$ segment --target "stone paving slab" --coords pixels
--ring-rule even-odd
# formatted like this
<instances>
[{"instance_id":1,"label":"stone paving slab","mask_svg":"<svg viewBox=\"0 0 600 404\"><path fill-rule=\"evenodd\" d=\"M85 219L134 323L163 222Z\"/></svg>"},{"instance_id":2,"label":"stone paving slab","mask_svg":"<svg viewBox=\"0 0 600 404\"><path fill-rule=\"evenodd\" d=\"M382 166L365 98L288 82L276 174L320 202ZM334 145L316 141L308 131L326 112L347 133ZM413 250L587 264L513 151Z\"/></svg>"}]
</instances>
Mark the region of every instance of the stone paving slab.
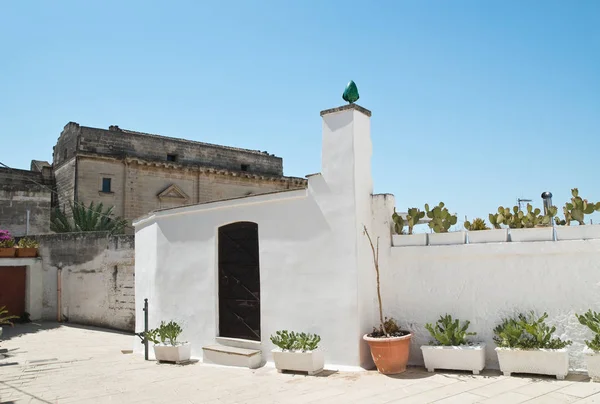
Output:
<instances>
[{"instance_id":1,"label":"stone paving slab","mask_svg":"<svg viewBox=\"0 0 600 404\"><path fill-rule=\"evenodd\" d=\"M592 383L586 375L571 374L562 382L549 377L505 377L494 371L486 371L477 376L458 372L444 372L428 373L422 368L412 368L399 376L384 376L374 371L354 372L342 372L327 370L317 376L280 373L269 367L254 370L220 367L197 362L184 365L159 364L153 361L144 361L142 356L121 353L121 349L130 349L136 336L90 327L52 323L17 325L4 330L4 340L0 341L0 348L8 351L0 357L0 403L159 403L188 404L198 403L215 404L284 404L307 403L348 404L434 403L443 404L494 403L540 403L544 404L567 403L600 403L600 383Z\"/></svg>"}]
</instances>

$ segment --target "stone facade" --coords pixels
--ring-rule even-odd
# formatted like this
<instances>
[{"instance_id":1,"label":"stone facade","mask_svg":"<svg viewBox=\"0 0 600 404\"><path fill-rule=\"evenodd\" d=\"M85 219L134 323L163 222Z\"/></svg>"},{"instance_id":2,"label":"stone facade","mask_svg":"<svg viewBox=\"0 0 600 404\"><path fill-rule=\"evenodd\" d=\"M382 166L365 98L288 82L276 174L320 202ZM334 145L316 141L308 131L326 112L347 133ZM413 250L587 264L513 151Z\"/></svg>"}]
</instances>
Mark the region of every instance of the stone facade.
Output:
<instances>
[{"instance_id":1,"label":"stone facade","mask_svg":"<svg viewBox=\"0 0 600 404\"><path fill-rule=\"evenodd\" d=\"M283 164L282 159L266 152L241 149L130 131L112 125L108 130L81 126L70 121L65 127L54 149L53 158L54 173L59 205L64 208L71 201L77 201L85 204L102 202L106 206L113 206L113 214L132 220L153 210L210 201L290 189L306 188L306 179L283 176Z\"/></svg>"},{"instance_id":2,"label":"stone facade","mask_svg":"<svg viewBox=\"0 0 600 404\"><path fill-rule=\"evenodd\" d=\"M0 168L0 229L8 230L15 236L23 236L27 234L40 234L49 232L53 182L51 168L45 167L39 171L31 171ZM28 226L28 211L29 213L29 229Z\"/></svg>"}]
</instances>

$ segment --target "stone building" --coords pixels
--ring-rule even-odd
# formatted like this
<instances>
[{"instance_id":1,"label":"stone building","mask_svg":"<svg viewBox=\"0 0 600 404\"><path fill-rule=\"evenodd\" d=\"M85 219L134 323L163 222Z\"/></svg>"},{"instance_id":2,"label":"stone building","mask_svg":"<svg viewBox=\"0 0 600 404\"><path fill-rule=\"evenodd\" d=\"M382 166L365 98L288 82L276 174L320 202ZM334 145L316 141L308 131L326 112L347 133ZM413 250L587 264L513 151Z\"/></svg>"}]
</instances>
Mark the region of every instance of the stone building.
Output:
<instances>
[{"instance_id":1,"label":"stone building","mask_svg":"<svg viewBox=\"0 0 600 404\"><path fill-rule=\"evenodd\" d=\"M308 185L306 179L283 176L283 163L281 158L265 152L216 145L132 131L110 126L108 130L83 126L70 121L64 128L54 149L53 158L53 169L59 206L64 207L70 201L102 203L106 206L114 206L114 214L130 220L157 209L291 189L304 188Z\"/></svg>"},{"instance_id":2,"label":"stone building","mask_svg":"<svg viewBox=\"0 0 600 404\"><path fill-rule=\"evenodd\" d=\"M19 237L28 234L48 233L49 229L52 198L52 169L48 163L36 161L32 163L32 171L4 168L0 167L0 229L8 230L15 236Z\"/></svg>"}]
</instances>

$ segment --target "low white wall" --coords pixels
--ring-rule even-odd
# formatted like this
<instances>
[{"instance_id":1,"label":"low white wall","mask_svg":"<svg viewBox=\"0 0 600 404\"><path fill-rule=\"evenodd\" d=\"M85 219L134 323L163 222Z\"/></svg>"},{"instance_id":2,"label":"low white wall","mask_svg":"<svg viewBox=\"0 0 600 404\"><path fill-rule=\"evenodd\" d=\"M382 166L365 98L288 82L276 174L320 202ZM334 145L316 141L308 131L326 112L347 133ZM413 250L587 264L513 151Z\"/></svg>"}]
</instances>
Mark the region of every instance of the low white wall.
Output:
<instances>
[{"instance_id":1,"label":"low white wall","mask_svg":"<svg viewBox=\"0 0 600 404\"><path fill-rule=\"evenodd\" d=\"M423 364L420 345L430 342L430 336L424 326L428 322L433 323L442 315L447 313L462 320L471 320L471 330L478 333L476 339L488 343L486 355L487 368L499 368L493 342L493 329L503 317L532 310L540 314L548 312L548 322L557 327L556 336L573 340L573 345L569 347L572 370L580 370L585 368L582 352L585 338L590 339L591 335L587 328L579 324L574 314L600 308L600 240L569 241L483 244L417 247L390 247L390 262L381 270L384 304L389 313L414 333L410 362L414 364Z\"/></svg>"}]
</instances>

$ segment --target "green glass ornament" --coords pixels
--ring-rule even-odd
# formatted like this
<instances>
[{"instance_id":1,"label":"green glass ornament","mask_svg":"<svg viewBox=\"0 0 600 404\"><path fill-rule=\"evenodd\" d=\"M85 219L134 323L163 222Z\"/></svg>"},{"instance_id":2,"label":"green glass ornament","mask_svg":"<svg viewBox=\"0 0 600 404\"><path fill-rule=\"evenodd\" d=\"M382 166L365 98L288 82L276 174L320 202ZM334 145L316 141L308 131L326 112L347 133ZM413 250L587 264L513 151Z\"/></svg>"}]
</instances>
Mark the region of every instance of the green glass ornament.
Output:
<instances>
[{"instance_id":1,"label":"green glass ornament","mask_svg":"<svg viewBox=\"0 0 600 404\"><path fill-rule=\"evenodd\" d=\"M351 80L347 85L343 93L342 98L346 101L351 104L355 102L359 99L359 95L357 87L355 83Z\"/></svg>"}]
</instances>

